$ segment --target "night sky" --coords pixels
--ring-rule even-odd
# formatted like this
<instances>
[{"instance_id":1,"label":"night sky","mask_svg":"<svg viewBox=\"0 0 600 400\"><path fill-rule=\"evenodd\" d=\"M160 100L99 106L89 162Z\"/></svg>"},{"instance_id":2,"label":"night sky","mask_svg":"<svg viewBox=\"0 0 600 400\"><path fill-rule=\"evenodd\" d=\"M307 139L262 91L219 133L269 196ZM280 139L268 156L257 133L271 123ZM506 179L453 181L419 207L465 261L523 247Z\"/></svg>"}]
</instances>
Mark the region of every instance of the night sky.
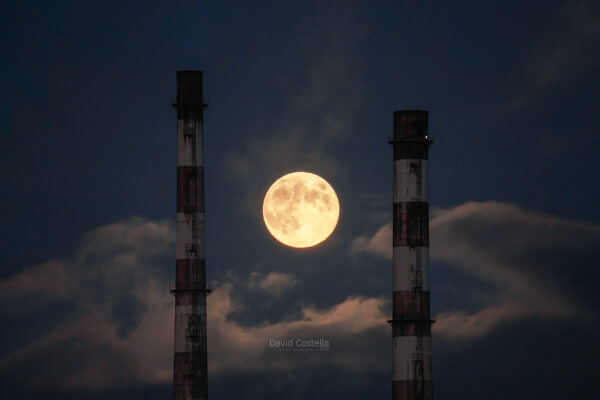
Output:
<instances>
[{"instance_id":1,"label":"night sky","mask_svg":"<svg viewBox=\"0 0 600 400\"><path fill-rule=\"evenodd\" d=\"M429 109L430 136L435 140L429 155L431 276L434 395L436 399L550 399L591 398L597 391L600 328L598 287L600 247L600 8L595 1L508 1L420 2L312 1L290 2L210 2L15 1L2 3L2 109L0 145L1 178L0 305L0 399L169 399L171 395L174 301L167 288L175 276L176 114L171 106L177 69L203 69L208 107L204 116L205 143L207 276L216 289L208 298L209 397L213 399L389 399L391 395L391 299L392 295L391 228L392 200L392 112L404 109ZM268 234L262 219L262 199L271 183L285 173L299 170L314 172L329 181L340 198L341 218L330 239L311 249L284 247ZM320 337L330 342L330 352L286 353L266 349L269 338Z\"/></svg>"}]
</instances>

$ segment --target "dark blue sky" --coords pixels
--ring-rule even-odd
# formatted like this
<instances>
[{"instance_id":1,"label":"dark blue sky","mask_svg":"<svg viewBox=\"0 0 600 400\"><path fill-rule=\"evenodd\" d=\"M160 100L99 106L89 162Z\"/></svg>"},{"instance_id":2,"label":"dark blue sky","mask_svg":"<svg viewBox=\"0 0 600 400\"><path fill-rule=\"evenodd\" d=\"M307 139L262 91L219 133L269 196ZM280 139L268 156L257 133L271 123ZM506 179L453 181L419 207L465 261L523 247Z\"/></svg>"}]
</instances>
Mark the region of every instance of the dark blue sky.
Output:
<instances>
[{"instance_id":1,"label":"dark blue sky","mask_svg":"<svg viewBox=\"0 0 600 400\"><path fill-rule=\"evenodd\" d=\"M590 363L600 354L596 288L600 230L600 144L597 94L600 90L600 8L592 1L468 2L425 5L420 2L230 2L226 5L206 2L21 2L3 3L2 108L0 154L2 233L0 257L0 324L11 327L0 334L0 396L25 399L53 394L59 398L163 398L169 396L170 331L152 336L153 327L171 321L167 283L174 278L173 224L175 212L175 113L171 106L177 69L203 69L209 105L205 115L208 277L220 288L208 301L213 304L210 394L212 398L390 397L391 332L384 322L391 296L391 262L378 243L386 238L391 209L392 153L388 145L394 109L429 109L430 133L436 141L430 152L433 312L440 322L433 333L435 394L439 398L566 398L591 392L594 374ZM267 234L260 215L262 196L276 178L293 170L309 170L325 177L339 193L342 217L334 234L325 244L302 252L282 247ZM331 338L333 350L321 359L276 357L226 340L263 341L267 334L305 332ZM335 327L320 320L296 329L306 310L333 316L344 305L360 316L381 312L381 327L366 322L357 332L342 318ZM268 276L280 278L277 290L266 284ZM22 388L31 374L43 377ZM148 348L157 349L151 359L144 358Z\"/></svg>"}]
</instances>

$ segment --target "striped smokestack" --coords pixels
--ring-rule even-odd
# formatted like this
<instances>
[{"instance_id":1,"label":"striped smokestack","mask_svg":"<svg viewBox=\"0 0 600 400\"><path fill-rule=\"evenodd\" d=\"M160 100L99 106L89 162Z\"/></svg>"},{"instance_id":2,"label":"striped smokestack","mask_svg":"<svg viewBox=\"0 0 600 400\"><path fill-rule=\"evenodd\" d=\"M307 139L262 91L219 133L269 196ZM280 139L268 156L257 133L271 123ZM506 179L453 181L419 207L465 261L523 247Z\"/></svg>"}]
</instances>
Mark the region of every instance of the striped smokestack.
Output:
<instances>
[{"instance_id":1,"label":"striped smokestack","mask_svg":"<svg viewBox=\"0 0 600 400\"><path fill-rule=\"evenodd\" d=\"M393 180L393 315L391 320L393 344L392 391L392 400L432 400L431 328L429 282L429 230L428 207L428 147L432 143L428 138L428 111L415 110L394 112L393 140L389 143L393 146L394 161Z\"/></svg>"},{"instance_id":2,"label":"striped smokestack","mask_svg":"<svg viewBox=\"0 0 600 400\"><path fill-rule=\"evenodd\" d=\"M171 290L175 297L174 365L173 386L173 400L207 400L207 346L206 323L206 297L209 292L206 285L204 224L205 218L203 140L203 111L205 107L203 96L203 71L177 71L177 98L173 105L177 112L177 203L176 226L176 280Z\"/></svg>"}]
</instances>

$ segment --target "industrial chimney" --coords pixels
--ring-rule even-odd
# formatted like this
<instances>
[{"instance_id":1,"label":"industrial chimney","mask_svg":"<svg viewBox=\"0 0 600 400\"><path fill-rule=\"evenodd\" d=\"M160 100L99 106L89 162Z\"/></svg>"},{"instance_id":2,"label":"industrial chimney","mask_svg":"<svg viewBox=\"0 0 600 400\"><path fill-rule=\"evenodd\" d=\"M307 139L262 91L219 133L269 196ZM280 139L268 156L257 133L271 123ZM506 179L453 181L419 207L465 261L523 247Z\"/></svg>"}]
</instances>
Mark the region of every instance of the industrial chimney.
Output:
<instances>
[{"instance_id":1,"label":"industrial chimney","mask_svg":"<svg viewBox=\"0 0 600 400\"><path fill-rule=\"evenodd\" d=\"M176 282L169 287L175 298L174 359L173 382L173 400L207 400L207 345L206 322L206 296L210 291L206 286L204 225L205 219L203 138L203 111L206 106L203 97L203 71L177 71L177 96L173 104L177 112L177 198L176 231Z\"/></svg>"},{"instance_id":2,"label":"industrial chimney","mask_svg":"<svg viewBox=\"0 0 600 400\"><path fill-rule=\"evenodd\" d=\"M393 140L389 142L392 146L394 159L393 176L393 311L392 320L388 321L392 327L392 400L432 400L431 320L430 315L429 271L428 169L428 148L432 142L428 137L428 112L417 110L394 111Z\"/></svg>"}]
</instances>

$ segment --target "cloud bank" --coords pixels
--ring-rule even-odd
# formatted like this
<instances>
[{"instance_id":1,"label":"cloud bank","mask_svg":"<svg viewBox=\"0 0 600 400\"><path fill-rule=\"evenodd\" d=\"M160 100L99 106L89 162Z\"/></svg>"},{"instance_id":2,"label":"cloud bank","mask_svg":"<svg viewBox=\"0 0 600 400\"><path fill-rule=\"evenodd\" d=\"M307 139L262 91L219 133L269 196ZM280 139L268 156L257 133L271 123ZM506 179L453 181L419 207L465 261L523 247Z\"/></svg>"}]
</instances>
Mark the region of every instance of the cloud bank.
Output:
<instances>
[{"instance_id":1,"label":"cloud bank","mask_svg":"<svg viewBox=\"0 0 600 400\"><path fill-rule=\"evenodd\" d=\"M500 324L522 318L567 318L580 316L591 311L584 308L577 299L577 289L570 286L568 274L576 267L583 274L591 265L587 264L588 257L576 258L593 249L600 249L600 226L524 210L513 204L494 202L469 202L457 207L437 211L430 223L431 260L453 268L470 277L491 285L492 289L483 294L477 292L478 311L470 313L460 310L440 312L436 317L437 322L434 326L435 334L447 338L459 338L480 337ZM366 253L391 260L392 254L392 226L388 223L381 227L371 236L359 236L351 243L351 252L356 253ZM561 261L572 261L567 264Z\"/></svg>"},{"instance_id":2,"label":"cloud bank","mask_svg":"<svg viewBox=\"0 0 600 400\"><path fill-rule=\"evenodd\" d=\"M9 351L0 356L0 380L7 384L70 390L86 388L109 388L152 383L169 383L172 371L173 300L166 288L171 276L175 227L169 220L153 221L141 218L131 218L95 229L86 235L71 258L64 260L53 260L24 269L0 282L0 299L6 306L0 312L2 322L14 320L15 315L30 317L23 325L11 328L25 332L31 330L40 313L53 313L53 307L67 307L69 312L57 315L47 330L45 324L33 335L26 335ZM596 318L593 310L583 308L577 293L594 293L591 281L572 282L565 271L580 268L583 275L591 265L585 262L596 258L600 242L600 226L528 211L511 204L493 202L469 203L439 211L431 221L432 260L445 268L460 272L463 277L486 283L486 290L464 290L459 294L470 301L471 307L455 305L436 314L435 337L446 340L479 339L506 323L526 319ZM303 281L300 269L298 275L274 271L238 276L231 272L225 273L208 301L209 371L214 377L235 373L273 372L293 374L305 368L325 367L361 373L387 368L386 357L389 353L389 328L386 323L390 293L369 297L348 293L345 299L326 307L318 307L299 294L300 312L277 320L246 324L239 323L234 316L247 310L245 300L261 291L275 301L288 292L302 288ZM387 223L369 237L357 237L351 245L353 254L367 254L390 260L391 228ZM325 339L331 343L331 351L292 354L269 349L269 340L291 338Z\"/></svg>"},{"instance_id":3,"label":"cloud bank","mask_svg":"<svg viewBox=\"0 0 600 400\"><path fill-rule=\"evenodd\" d=\"M172 370L173 322L174 301L167 290L172 268L164 268L164 262L172 264L174 227L169 220L153 221L141 218L131 218L98 228L88 233L72 258L64 261L53 261L26 268L12 276L0 281L0 299L12 306L3 308L0 318L9 318L9 313L17 313L35 318L35 314L52 304L69 304L73 311L58 322L53 329L41 333L0 358L0 379L8 384L64 390L88 388L112 388L130 385L170 382ZM226 372L289 371L310 366L327 365L356 370L378 367L380 363L374 351L364 349L353 353L348 351L361 336L379 336L384 344L387 331L383 310L385 303L384 299L353 296L330 308L318 309L310 305L303 306L300 317L272 323L262 323L252 326L241 326L228 316L244 307L232 299L233 284L227 281L228 275L237 285L244 281L249 289L265 291L275 298L299 282L293 274L271 272L263 276L255 274L247 279L240 279L229 273L208 299L209 372L215 376ZM326 353L300 354L296 356L267 350L269 339L289 338L320 338L332 342L332 349Z\"/></svg>"}]
</instances>

